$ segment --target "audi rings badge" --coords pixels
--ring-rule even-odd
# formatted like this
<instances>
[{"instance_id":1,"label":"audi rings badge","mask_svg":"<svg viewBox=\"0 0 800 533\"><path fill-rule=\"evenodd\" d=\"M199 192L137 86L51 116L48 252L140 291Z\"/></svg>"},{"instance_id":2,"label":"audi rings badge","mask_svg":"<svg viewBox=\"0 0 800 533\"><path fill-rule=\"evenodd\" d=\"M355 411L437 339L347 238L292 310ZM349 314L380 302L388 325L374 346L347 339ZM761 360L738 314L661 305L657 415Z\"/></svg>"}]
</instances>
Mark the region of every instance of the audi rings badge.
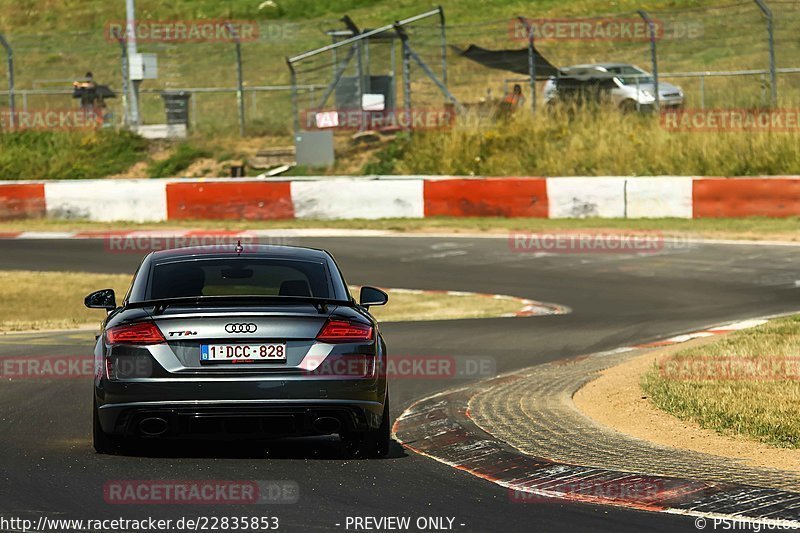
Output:
<instances>
[{"instance_id":1,"label":"audi rings badge","mask_svg":"<svg viewBox=\"0 0 800 533\"><path fill-rule=\"evenodd\" d=\"M257 329L257 325L253 323L229 323L225 325L225 331L229 333L254 333Z\"/></svg>"}]
</instances>

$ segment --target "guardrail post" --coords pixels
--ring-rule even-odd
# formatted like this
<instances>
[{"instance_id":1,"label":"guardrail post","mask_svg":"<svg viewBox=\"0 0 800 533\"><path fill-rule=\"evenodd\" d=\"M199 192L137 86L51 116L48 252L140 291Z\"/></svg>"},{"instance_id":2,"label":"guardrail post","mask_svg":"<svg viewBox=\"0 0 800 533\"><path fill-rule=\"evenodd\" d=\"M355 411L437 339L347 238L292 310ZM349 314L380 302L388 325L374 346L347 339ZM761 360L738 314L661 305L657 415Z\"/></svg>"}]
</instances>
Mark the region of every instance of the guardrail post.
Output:
<instances>
[{"instance_id":1,"label":"guardrail post","mask_svg":"<svg viewBox=\"0 0 800 533\"><path fill-rule=\"evenodd\" d=\"M640 16L648 25L652 66L654 81L654 86L656 110L660 110L659 76L657 58L656 29L655 24L646 11L641 9L637 11Z\"/></svg>"},{"instance_id":2,"label":"guardrail post","mask_svg":"<svg viewBox=\"0 0 800 533\"><path fill-rule=\"evenodd\" d=\"M771 92L771 103L772 107L776 107L778 98L777 89L777 76L775 59L774 34L773 13L763 0L754 0L767 19L768 42L769 50L769 61Z\"/></svg>"},{"instance_id":3,"label":"guardrail post","mask_svg":"<svg viewBox=\"0 0 800 533\"><path fill-rule=\"evenodd\" d=\"M8 74L9 98L10 120L9 124L12 130L15 126L15 100L13 51L10 45L2 33L0 35L0 44L4 47L7 56Z\"/></svg>"}]
</instances>

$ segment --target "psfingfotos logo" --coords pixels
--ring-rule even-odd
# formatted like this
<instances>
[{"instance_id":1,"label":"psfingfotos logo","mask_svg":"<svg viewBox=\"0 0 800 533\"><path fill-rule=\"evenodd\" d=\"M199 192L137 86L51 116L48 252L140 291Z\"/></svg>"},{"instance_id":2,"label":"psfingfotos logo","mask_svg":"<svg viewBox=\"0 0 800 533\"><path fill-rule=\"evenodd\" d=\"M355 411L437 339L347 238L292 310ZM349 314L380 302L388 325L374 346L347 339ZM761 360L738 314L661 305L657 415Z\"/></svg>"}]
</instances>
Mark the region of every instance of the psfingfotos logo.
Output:
<instances>
[{"instance_id":1,"label":"psfingfotos logo","mask_svg":"<svg viewBox=\"0 0 800 533\"><path fill-rule=\"evenodd\" d=\"M103 497L107 504L131 504L135 505L150 504L197 505L254 504L293 504L299 502L299 485L296 481L288 480L128 480L110 480L103 486Z\"/></svg>"},{"instance_id":2,"label":"psfingfotos logo","mask_svg":"<svg viewBox=\"0 0 800 533\"><path fill-rule=\"evenodd\" d=\"M77 109L27 109L29 110L16 111L4 110L0 111L0 129L7 131L12 130L85 130L96 129L102 125L102 119L101 115L91 110Z\"/></svg>"},{"instance_id":3,"label":"psfingfotos logo","mask_svg":"<svg viewBox=\"0 0 800 533\"><path fill-rule=\"evenodd\" d=\"M182 20L164 21L142 20L131 24L125 21L112 21L105 24L104 35L108 42L116 42L122 37L139 43L209 42L235 42L237 39L242 42L258 41L260 35L258 22L245 20Z\"/></svg>"},{"instance_id":4,"label":"psfingfotos logo","mask_svg":"<svg viewBox=\"0 0 800 533\"><path fill-rule=\"evenodd\" d=\"M734 108L694 109L673 109L663 110L660 115L661 127L669 131L700 132L742 131L760 131L787 132L800 130L800 108L768 109L740 109Z\"/></svg>"},{"instance_id":5,"label":"psfingfotos logo","mask_svg":"<svg viewBox=\"0 0 800 533\"><path fill-rule=\"evenodd\" d=\"M666 249L677 250L689 248L690 244L688 237L671 236L667 239L661 232L653 231L606 231L596 232L589 230L577 230L573 231L528 233L530 232L510 232L509 237L509 247L513 252L526 253L581 254L638 254L657 253Z\"/></svg>"},{"instance_id":6,"label":"psfingfotos logo","mask_svg":"<svg viewBox=\"0 0 800 533\"><path fill-rule=\"evenodd\" d=\"M315 109L309 109L301 111L301 120L306 129L375 130L393 129L438 130L452 127L455 121L456 115L454 110L446 109L412 109L408 111L401 109L392 109L376 111L352 110L343 109L326 111Z\"/></svg>"},{"instance_id":7,"label":"psfingfotos logo","mask_svg":"<svg viewBox=\"0 0 800 533\"><path fill-rule=\"evenodd\" d=\"M249 245L284 245L291 244L291 239L287 237L276 236L270 237L257 237L208 233L200 233L188 235L144 235L135 234L108 235L104 237L104 247L106 252L126 254L140 254L154 251L201 246L219 246L221 252L234 252L233 246L240 244L245 248Z\"/></svg>"},{"instance_id":8,"label":"psfingfotos logo","mask_svg":"<svg viewBox=\"0 0 800 533\"><path fill-rule=\"evenodd\" d=\"M381 366L373 355L350 354L346 355L307 356L299 366L313 376L327 379L336 378L344 379L369 378L384 374L390 379L472 379L496 376L496 360L490 356L390 355Z\"/></svg>"},{"instance_id":9,"label":"psfingfotos logo","mask_svg":"<svg viewBox=\"0 0 800 533\"><path fill-rule=\"evenodd\" d=\"M800 379L800 358L792 357L740 357L723 357L671 358L661 362L658 366L660 374L667 379L678 381L793 381Z\"/></svg>"},{"instance_id":10,"label":"psfingfotos logo","mask_svg":"<svg viewBox=\"0 0 800 533\"><path fill-rule=\"evenodd\" d=\"M609 480L583 480L577 479L548 483L535 492L528 492L509 488L508 496L512 503L532 503L553 502L552 497L564 497L583 500L650 501L658 498L665 493L665 484L662 480L637 477L632 477L627 479Z\"/></svg>"},{"instance_id":11,"label":"psfingfotos logo","mask_svg":"<svg viewBox=\"0 0 800 533\"><path fill-rule=\"evenodd\" d=\"M591 40L604 41L647 41L651 38L648 24L640 17L631 18L597 17L595 18L537 18L527 19L523 22L519 19L512 19L509 23L509 32L512 40L525 41L529 40L529 27L533 32L534 38L538 40L587 41ZM662 39L664 35L664 24L659 20L654 20L654 28L657 39Z\"/></svg>"}]
</instances>

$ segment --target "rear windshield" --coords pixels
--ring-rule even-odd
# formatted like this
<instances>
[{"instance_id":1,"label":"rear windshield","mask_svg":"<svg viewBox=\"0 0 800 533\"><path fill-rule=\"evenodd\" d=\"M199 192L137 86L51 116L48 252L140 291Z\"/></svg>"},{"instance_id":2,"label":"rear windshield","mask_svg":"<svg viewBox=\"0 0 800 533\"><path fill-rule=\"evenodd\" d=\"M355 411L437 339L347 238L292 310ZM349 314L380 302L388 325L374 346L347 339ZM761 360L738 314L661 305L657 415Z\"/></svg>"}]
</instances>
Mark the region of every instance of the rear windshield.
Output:
<instances>
[{"instance_id":1,"label":"rear windshield","mask_svg":"<svg viewBox=\"0 0 800 533\"><path fill-rule=\"evenodd\" d=\"M259 296L263 295L332 298L331 283L325 263L292 259L269 259L231 258L227 259L189 260L156 264L153 268L147 291L146 299L154 299L205 296Z\"/></svg>"}]
</instances>

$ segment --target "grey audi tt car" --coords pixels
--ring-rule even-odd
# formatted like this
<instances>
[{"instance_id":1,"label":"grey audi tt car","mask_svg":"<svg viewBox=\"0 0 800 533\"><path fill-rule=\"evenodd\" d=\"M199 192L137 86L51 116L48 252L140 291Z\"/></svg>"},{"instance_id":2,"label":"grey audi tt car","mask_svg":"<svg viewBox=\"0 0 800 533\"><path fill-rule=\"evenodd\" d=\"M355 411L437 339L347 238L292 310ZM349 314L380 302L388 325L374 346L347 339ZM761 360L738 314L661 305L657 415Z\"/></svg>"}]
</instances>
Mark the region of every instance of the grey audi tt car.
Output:
<instances>
[{"instance_id":1,"label":"grey audi tt car","mask_svg":"<svg viewBox=\"0 0 800 533\"><path fill-rule=\"evenodd\" d=\"M372 287L362 287L359 301L354 300L332 256L327 251L300 247L234 244L227 246L196 247L152 252L143 259L122 302L118 304L113 289L103 289L86 296L85 306L108 311L95 348L93 440L97 453L113 453L133 439L200 438L270 439L283 437L338 434L347 445L370 455L386 455L390 439L389 401L386 376L386 345L368 307L387 303L387 293Z\"/></svg>"}]
</instances>

